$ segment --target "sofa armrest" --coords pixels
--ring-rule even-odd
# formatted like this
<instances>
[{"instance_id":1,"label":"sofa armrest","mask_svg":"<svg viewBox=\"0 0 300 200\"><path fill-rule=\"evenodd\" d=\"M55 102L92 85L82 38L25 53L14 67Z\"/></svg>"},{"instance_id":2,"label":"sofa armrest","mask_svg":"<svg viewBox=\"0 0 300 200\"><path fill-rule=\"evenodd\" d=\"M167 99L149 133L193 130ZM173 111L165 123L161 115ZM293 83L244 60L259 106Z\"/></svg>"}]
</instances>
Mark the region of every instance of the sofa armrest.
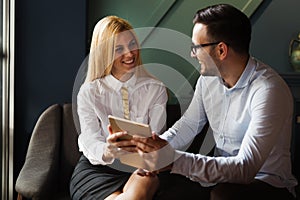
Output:
<instances>
[{"instance_id":1,"label":"sofa armrest","mask_svg":"<svg viewBox=\"0 0 300 200\"><path fill-rule=\"evenodd\" d=\"M36 124L31 137L26 156L25 162L21 170L17 179L15 187L16 191L24 197L28 198L37 199L45 199L45 197L48 197L51 192L55 192L55 183L58 179L57 173L59 165L59 155L60 141L61 123L62 109L60 105L56 104L46 109L39 118Z\"/></svg>"}]
</instances>

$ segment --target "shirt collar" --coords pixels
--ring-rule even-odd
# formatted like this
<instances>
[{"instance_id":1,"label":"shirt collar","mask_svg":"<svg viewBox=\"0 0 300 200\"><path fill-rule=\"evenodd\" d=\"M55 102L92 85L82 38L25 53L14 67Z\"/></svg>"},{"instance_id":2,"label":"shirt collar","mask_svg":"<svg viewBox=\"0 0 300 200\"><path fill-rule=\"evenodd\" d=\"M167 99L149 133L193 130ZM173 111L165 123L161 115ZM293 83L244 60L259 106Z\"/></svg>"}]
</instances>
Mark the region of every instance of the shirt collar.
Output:
<instances>
[{"instance_id":1,"label":"shirt collar","mask_svg":"<svg viewBox=\"0 0 300 200\"><path fill-rule=\"evenodd\" d=\"M242 88L246 87L249 83L251 79L253 73L254 73L256 66L256 62L254 58L250 57L246 66L241 76L238 81L232 89L235 88Z\"/></svg>"},{"instance_id":2,"label":"shirt collar","mask_svg":"<svg viewBox=\"0 0 300 200\"><path fill-rule=\"evenodd\" d=\"M122 82L117 79L112 75L111 74L104 77L104 82L116 91L118 91L124 86L128 88L133 88L136 83L137 79L136 75L134 74L130 79L125 82Z\"/></svg>"}]
</instances>

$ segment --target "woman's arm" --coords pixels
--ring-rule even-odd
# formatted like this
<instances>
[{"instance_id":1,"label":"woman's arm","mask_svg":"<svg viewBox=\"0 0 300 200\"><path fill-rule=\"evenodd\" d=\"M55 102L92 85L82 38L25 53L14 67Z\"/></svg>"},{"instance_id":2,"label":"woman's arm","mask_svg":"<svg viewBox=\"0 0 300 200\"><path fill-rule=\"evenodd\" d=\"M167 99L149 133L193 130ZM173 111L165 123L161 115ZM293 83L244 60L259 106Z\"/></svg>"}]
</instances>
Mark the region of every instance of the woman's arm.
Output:
<instances>
[{"instance_id":1,"label":"woman's arm","mask_svg":"<svg viewBox=\"0 0 300 200\"><path fill-rule=\"evenodd\" d=\"M153 91L149 91L153 97L154 98L151 98L153 102L150 104L149 111L149 123L151 128L155 133L160 134L166 129L166 118L167 120L166 106L168 99L167 91L163 84L159 85L155 85L152 88Z\"/></svg>"},{"instance_id":2,"label":"woman's arm","mask_svg":"<svg viewBox=\"0 0 300 200\"><path fill-rule=\"evenodd\" d=\"M77 110L79 118L81 132L79 136L78 141L79 148L92 164L109 164L114 160L104 161L103 156L104 150L106 143L106 137L104 136L102 128L95 110L96 109L95 100L95 89L97 89L90 84L84 84L81 88L78 94L77 99Z\"/></svg>"}]
</instances>

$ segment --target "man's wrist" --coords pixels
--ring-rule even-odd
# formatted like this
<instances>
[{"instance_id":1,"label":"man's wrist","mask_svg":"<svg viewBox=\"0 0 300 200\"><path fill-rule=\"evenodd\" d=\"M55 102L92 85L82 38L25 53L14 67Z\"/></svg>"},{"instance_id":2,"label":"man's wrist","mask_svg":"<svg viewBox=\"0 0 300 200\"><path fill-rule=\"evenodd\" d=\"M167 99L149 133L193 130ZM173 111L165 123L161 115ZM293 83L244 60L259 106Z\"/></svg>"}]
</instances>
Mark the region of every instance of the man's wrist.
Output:
<instances>
[{"instance_id":1,"label":"man's wrist","mask_svg":"<svg viewBox=\"0 0 300 200\"><path fill-rule=\"evenodd\" d=\"M171 164L170 164L167 166L159 170L159 172L170 171L172 170L173 164L172 162Z\"/></svg>"}]
</instances>

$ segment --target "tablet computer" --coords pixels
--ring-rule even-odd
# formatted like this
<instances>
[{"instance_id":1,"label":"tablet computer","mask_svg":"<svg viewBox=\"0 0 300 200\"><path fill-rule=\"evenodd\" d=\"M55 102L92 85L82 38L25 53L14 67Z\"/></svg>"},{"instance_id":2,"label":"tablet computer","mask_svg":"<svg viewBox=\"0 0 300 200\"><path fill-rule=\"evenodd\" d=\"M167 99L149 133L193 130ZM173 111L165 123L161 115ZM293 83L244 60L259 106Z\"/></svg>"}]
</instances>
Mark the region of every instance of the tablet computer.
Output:
<instances>
[{"instance_id":1,"label":"tablet computer","mask_svg":"<svg viewBox=\"0 0 300 200\"><path fill-rule=\"evenodd\" d=\"M152 132L150 126L147 124L140 123L129 120L114 116L110 115L108 117L112 130L113 133L123 131L127 131L128 135L128 137L119 138L122 139L130 139L131 137L131 136L135 135L143 137L150 137L152 136Z\"/></svg>"},{"instance_id":2,"label":"tablet computer","mask_svg":"<svg viewBox=\"0 0 300 200\"><path fill-rule=\"evenodd\" d=\"M146 124L140 123L125 119L110 115L108 117L112 130L113 133L123 131L127 131L128 134L127 137L122 137L118 139L123 140L130 139L133 135L137 135L143 137L151 137L152 135L150 126ZM137 153L130 153L128 154L123 155L119 158L121 162L121 163L137 168L146 168L145 162L144 161L142 157Z\"/></svg>"}]
</instances>

